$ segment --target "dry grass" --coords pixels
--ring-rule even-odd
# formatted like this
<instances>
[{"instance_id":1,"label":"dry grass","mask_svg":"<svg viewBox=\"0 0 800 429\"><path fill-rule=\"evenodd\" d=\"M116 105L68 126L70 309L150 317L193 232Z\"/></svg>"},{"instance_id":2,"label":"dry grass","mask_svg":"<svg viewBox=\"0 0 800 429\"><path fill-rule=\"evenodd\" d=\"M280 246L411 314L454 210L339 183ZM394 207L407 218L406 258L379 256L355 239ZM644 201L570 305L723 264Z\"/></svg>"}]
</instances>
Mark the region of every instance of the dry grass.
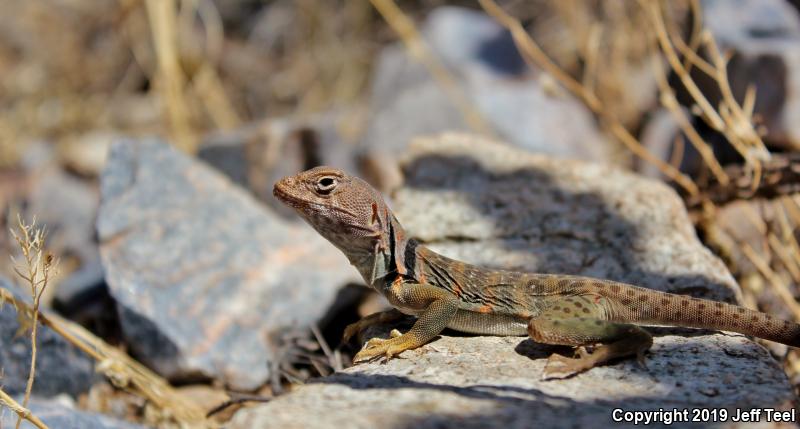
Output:
<instances>
[{"instance_id":1,"label":"dry grass","mask_svg":"<svg viewBox=\"0 0 800 429\"><path fill-rule=\"evenodd\" d=\"M13 412L17 414L19 421L23 420L27 420L39 429L47 429L48 426L26 408L21 405L1 389L0 390L0 405L7 407Z\"/></svg>"},{"instance_id":2,"label":"dry grass","mask_svg":"<svg viewBox=\"0 0 800 429\"><path fill-rule=\"evenodd\" d=\"M552 76L563 86L582 101L592 112L602 120L604 126L614 137L634 154L645 161L654 165L666 176L673 180L690 195L695 195L699 192L696 185L690 178L668 163L649 152L622 123L596 94L591 87L585 86L565 72L555 63L548 56L530 36L521 24L519 20L509 15L492 0L480 0L481 5L487 13L510 31L518 49L526 60L532 65L540 68Z\"/></svg>"},{"instance_id":3,"label":"dry grass","mask_svg":"<svg viewBox=\"0 0 800 429\"><path fill-rule=\"evenodd\" d=\"M17 262L12 258L15 273L25 282L28 287L32 303L28 312L17 306L17 313L21 331L30 331L31 351L30 367L23 400L21 406L24 408L28 406L36 374L37 348L38 318L41 298L49 283L51 276L55 271L57 266L57 261L52 254L46 252L44 247L45 235L44 229L37 227L35 219L28 225L18 216L16 230L12 229L11 234L21 251L24 261ZM19 413L15 428L18 429L26 416Z\"/></svg>"},{"instance_id":4,"label":"dry grass","mask_svg":"<svg viewBox=\"0 0 800 429\"><path fill-rule=\"evenodd\" d=\"M79 325L52 314L47 314L40 310L40 300L57 265L57 260L45 250L45 229L37 227L35 219L30 225L18 218L17 230L10 231L21 251L24 260L14 263L16 273L28 286L31 297L30 303L21 300L7 290L0 288L0 303L9 302L16 308L21 330L30 331L31 343L31 365L22 405L18 404L4 394L0 398L2 402L18 414L17 429L24 417L35 424L42 423L26 410L35 377L37 349L37 333L40 322L97 361L97 371L105 375L115 386L147 399L150 405L150 411L147 416L148 422L162 427L199 428L216 426L206 418L204 411L182 397L162 378L121 351L109 345Z\"/></svg>"},{"instance_id":5,"label":"dry grass","mask_svg":"<svg viewBox=\"0 0 800 429\"><path fill-rule=\"evenodd\" d=\"M306 115L361 103L366 92L372 61L383 34L375 26L381 22L368 3L358 0L337 0L329 2L280 0L268 3L261 12L283 18L279 23L246 14L245 5L234 2L222 4L206 0L76 0L71 2L7 0L0 20L0 133L0 167L15 166L29 141L42 140L58 143L77 139L91 130L105 130L133 135L163 134L190 153L207 131L233 128L250 121L285 115ZM241 10L237 23L253 24L252 35L226 31L218 6ZM359 117L352 117L353 126L361 127Z\"/></svg>"},{"instance_id":6,"label":"dry grass","mask_svg":"<svg viewBox=\"0 0 800 429\"><path fill-rule=\"evenodd\" d=\"M38 320L73 345L91 357L98 363L96 369L110 380L113 385L148 400L151 410L148 414L148 423L162 427L195 428L211 428L217 426L205 418L205 411L188 401L174 390L167 381L139 363L120 350L111 346L84 328L77 324L50 313L39 311L37 315ZM7 290L0 287L0 299L12 304L21 312L33 313L33 308L27 303L19 299Z\"/></svg>"}]
</instances>

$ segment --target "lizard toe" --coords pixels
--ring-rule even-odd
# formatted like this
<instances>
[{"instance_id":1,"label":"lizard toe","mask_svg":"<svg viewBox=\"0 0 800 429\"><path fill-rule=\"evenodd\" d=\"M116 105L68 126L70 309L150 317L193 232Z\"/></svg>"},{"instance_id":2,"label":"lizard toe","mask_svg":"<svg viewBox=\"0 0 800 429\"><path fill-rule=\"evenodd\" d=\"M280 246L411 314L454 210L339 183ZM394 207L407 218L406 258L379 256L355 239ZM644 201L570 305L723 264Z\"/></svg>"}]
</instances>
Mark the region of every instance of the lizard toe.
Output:
<instances>
[{"instance_id":1,"label":"lizard toe","mask_svg":"<svg viewBox=\"0 0 800 429\"><path fill-rule=\"evenodd\" d=\"M548 359L542 375L542 380L565 379L592 368L592 365L587 365L586 359L582 358L568 358L557 354L553 354Z\"/></svg>"}]
</instances>

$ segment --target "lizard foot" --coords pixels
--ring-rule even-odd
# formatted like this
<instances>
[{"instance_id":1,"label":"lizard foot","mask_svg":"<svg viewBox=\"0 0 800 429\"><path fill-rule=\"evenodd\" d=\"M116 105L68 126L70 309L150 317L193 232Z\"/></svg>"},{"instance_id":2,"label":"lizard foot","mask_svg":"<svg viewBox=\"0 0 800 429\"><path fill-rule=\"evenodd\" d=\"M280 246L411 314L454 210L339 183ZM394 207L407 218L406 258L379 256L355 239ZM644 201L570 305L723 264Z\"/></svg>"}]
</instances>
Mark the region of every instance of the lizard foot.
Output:
<instances>
[{"instance_id":1,"label":"lizard foot","mask_svg":"<svg viewBox=\"0 0 800 429\"><path fill-rule=\"evenodd\" d=\"M366 342L362 350L357 353L353 359L354 364L367 362L382 358L388 361L390 359L409 349L414 348L414 345L409 343L397 329L391 331L389 339L373 338Z\"/></svg>"},{"instance_id":2,"label":"lizard foot","mask_svg":"<svg viewBox=\"0 0 800 429\"><path fill-rule=\"evenodd\" d=\"M597 365L585 349L581 348L577 350L578 358L569 358L556 354L552 354L548 359L542 377L543 380L563 379L568 378L592 368Z\"/></svg>"}]
</instances>

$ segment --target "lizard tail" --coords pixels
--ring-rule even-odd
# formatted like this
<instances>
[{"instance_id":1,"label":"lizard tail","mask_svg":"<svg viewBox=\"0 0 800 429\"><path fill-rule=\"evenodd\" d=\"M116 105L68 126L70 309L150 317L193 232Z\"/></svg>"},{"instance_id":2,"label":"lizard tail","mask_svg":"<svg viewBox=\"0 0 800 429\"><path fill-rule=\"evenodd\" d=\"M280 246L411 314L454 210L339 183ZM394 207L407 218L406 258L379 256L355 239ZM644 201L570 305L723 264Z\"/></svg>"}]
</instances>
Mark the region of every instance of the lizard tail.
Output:
<instances>
[{"instance_id":1,"label":"lizard tail","mask_svg":"<svg viewBox=\"0 0 800 429\"><path fill-rule=\"evenodd\" d=\"M765 313L726 303L661 292L629 285L618 284L620 288L614 288L602 294L617 304L612 306L611 320L621 322L632 322L647 325L675 326L717 330L731 331L757 337L800 348L800 324L778 318Z\"/></svg>"}]
</instances>

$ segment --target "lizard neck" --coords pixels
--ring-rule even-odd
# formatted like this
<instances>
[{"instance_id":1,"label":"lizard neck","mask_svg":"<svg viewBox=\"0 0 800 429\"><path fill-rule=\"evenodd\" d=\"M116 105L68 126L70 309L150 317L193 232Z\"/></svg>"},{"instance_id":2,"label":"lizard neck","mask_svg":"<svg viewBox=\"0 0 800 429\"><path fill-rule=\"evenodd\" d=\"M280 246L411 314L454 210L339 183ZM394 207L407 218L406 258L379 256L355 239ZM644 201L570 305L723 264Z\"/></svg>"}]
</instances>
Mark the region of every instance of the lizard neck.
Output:
<instances>
[{"instance_id":1,"label":"lizard neck","mask_svg":"<svg viewBox=\"0 0 800 429\"><path fill-rule=\"evenodd\" d=\"M413 254L413 246L409 246L413 241L406 238L406 233L392 213L387 211L387 215L380 230L371 246L364 248L348 248L342 250L349 260L358 270L368 285L380 290L388 278L393 278L399 275L408 275L414 268L408 266L406 255L410 247Z\"/></svg>"}]
</instances>

